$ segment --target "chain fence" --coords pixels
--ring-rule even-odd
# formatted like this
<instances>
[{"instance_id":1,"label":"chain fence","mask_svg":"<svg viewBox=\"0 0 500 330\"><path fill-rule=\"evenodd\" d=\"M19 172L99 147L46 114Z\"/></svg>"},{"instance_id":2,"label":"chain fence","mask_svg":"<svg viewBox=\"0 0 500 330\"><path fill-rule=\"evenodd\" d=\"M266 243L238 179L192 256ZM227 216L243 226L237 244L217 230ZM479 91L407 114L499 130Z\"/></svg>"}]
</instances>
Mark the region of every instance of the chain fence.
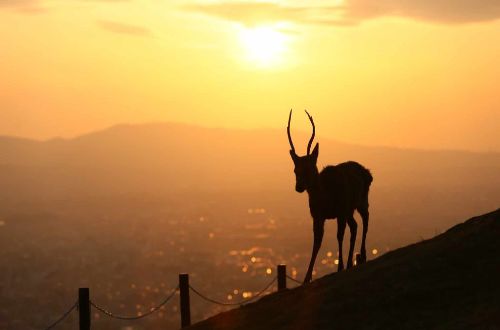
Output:
<instances>
[{"instance_id":1,"label":"chain fence","mask_svg":"<svg viewBox=\"0 0 500 330\"><path fill-rule=\"evenodd\" d=\"M207 301L218 305L225 306L241 306L252 301L256 299L262 295L276 282L277 278L275 276L272 281L271 281L261 290L256 294L250 298L248 299L243 300L239 302L223 302L215 300L203 294L196 289L190 285L189 286L190 289L196 294L203 299Z\"/></svg>"},{"instance_id":2,"label":"chain fence","mask_svg":"<svg viewBox=\"0 0 500 330\"><path fill-rule=\"evenodd\" d=\"M135 316L126 316L118 315L109 311L106 309L98 305L91 300L90 302L91 306L92 306L99 311L108 316L115 319L126 320L136 320L141 319L150 315L157 311L163 306L171 300L179 288L178 285L165 299L156 306L151 308L149 311L139 315Z\"/></svg>"},{"instance_id":3,"label":"chain fence","mask_svg":"<svg viewBox=\"0 0 500 330\"><path fill-rule=\"evenodd\" d=\"M134 316L119 315L111 312L107 309L90 300L88 301L92 307L109 317L122 320L136 320L144 318L154 313L160 309L173 298L180 288L179 284L172 292L157 305L153 307L148 311ZM204 300L211 303L223 306L242 306L255 300L265 294L279 278L274 277L264 288L251 297L237 302L223 302L209 297L190 285L189 284L189 289L198 296ZM43 330L51 330L67 318L74 310L78 309L79 304L77 300L65 313L63 313L59 318ZM301 285L303 283L286 274L285 277L297 284Z\"/></svg>"},{"instance_id":4,"label":"chain fence","mask_svg":"<svg viewBox=\"0 0 500 330\"><path fill-rule=\"evenodd\" d=\"M302 282L299 281L292 277L287 274L286 277L287 278L296 283L300 285L302 285Z\"/></svg>"},{"instance_id":5,"label":"chain fence","mask_svg":"<svg viewBox=\"0 0 500 330\"><path fill-rule=\"evenodd\" d=\"M72 311L76 309L78 305L78 302L76 302L64 313L54 322L50 325L48 327L44 328L44 330L48 330L52 329L68 317Z\"/></svg>"}]
</instances>

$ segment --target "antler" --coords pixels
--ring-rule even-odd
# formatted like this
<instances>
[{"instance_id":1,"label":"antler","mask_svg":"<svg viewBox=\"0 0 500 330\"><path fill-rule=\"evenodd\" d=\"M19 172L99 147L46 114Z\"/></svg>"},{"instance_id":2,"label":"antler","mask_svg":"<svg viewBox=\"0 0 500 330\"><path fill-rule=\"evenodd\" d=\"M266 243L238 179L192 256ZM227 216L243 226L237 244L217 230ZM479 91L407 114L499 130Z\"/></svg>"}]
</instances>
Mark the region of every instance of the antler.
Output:
<instances>
[{"instance_id":1,"label":"antler","mask_svg":"<svg viewBox=\"0 0 500 330\"><path fill-rule=\"evenodd\" d=\"M290 131L290 125L292 113L292 109L291 108L289 115L287 130L288 137L289 143L293 152L295 152L295 150L292 139Z\"/></svg>"},{"instance_id":2,"label":"antler","mask_svg":"<svg viewBox=\"0 0 500 330\"><path fill-rule=\"evenodd\" d=\"M312 116L307 112L309 111L305 110L306 113L309 118L310 121L312 125L313 131L312 130L312 135L308 143L307 150L307 155L311 154L310 153L310 151L315 135L315 125Z\"/></svg>"}]
</instances>

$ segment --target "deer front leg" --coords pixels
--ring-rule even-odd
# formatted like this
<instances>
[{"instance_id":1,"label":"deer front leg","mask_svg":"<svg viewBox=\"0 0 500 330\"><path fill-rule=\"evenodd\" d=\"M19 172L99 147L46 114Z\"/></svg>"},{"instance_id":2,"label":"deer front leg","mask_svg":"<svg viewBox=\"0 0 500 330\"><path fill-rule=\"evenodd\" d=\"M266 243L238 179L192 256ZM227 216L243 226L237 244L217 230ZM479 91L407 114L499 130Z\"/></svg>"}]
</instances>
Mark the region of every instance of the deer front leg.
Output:
<instances>
[{"instance_id":1,"label":"deer front leg","mask_svg":"<svg viewBox=\"0 0 500 330\"><path fill-rule=\"evenodd\" d=\"M352 216L347 219L349 219L347 223L349 227L350 231L350 243L348 256L347 267L348 269L352 267L353 265L353 253L355 245L356 238L357 232L357 224L354 218Z\"/></svg>"},{"instance_id":2,"label":"deer front leg","mask_svg":"<svg viewBox=\"0 0 500 330\"><path fill-rule=\"evenodd\" d=\"M366 262L367 257L366 256L366 237L368 229L369 215L368 206L365 206L365 207L359 210L358 210L361 215L363 223L362 235L361 250L361 261L362 263Z\"/></svg>"},{"instance_id":3,"label":"deer front leg","mask_svg":"<svg viewBox=\"0 0 500 330\"><path fill-rule=\"evenodd\" d=\"M339 256L338 271L342 271L344 269L343 258L343 254L342 250L343 240L346 224L346 219L342 217L338 217L337 222L338 226L337 237L339 248Z\"/></svg>"},{"instance_id":4,"label":"deer front leg","mask_svg":"<svg viewBox=\"0 0 500 330\"><path fill-rule=\"evenodd\" d=\"M308 269L303 283L305 284L310 282L312 278L312 273L315 261L322 242L324 231L324 219L313 219L313 226L314 240L312 253Z\"/></svg>"}]
</instances>

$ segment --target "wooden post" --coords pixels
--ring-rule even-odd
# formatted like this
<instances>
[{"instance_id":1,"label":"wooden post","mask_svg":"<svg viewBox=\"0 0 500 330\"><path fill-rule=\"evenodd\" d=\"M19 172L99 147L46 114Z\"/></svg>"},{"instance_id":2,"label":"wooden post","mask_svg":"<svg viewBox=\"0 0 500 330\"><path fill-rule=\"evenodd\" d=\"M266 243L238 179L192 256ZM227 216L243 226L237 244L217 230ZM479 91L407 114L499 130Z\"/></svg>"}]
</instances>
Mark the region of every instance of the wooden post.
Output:
<instances>
[{"instance_id":1,"label":"wooden post","mask_svg":"<svg viewBox=\"0 0 500 330\"><path fill-rule=\"evenodd\" d=\"M286 275L286 265L284 264L279 264L277 267L277 273L278 287L278 291L286 290L287 286L286 280L287 282Z\"/></svg>"},{"instance_id":2,"label":"wooden post","mask_svg":"<svg viewBox=\"0 0 500 330\"><path fill-rule=\"evenodd\" d=\"M78 299L79 319L79 330L90 330L91 323L90 310L90 297L89 288L79 288L78 294L79 300Z\"/></svg>"},{"instance_id":3,"label":"wooden post","mask_svg":"<svg viewBox=\"0 0 500 330\"><path fill-rule=\"evenodd\" d=\"M179 275L179 279L180 299L181 323L181 328L183 328L191 325L190 309L189 286L189 275L184 273Z\"/></svg>"}]
</instances>

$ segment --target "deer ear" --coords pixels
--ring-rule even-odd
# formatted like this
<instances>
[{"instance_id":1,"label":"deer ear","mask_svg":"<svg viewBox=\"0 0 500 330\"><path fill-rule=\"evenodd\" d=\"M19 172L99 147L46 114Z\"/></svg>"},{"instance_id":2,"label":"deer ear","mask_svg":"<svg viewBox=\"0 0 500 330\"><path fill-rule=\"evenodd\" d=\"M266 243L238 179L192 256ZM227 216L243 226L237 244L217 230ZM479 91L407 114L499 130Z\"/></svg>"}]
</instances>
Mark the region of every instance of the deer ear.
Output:
<instances>
[{"instance_id":1,"label":"deer ear","mask_svg":"<svg viewBox=\"0 0 500 330\"><path fill-rule=\"evenodd\" d=\"M295 152L294 150L290 150L290 154L293 161L296 162L296 161L298 157Z\"/></svg>"},{"instance_id":2,"label":"deer ear","mask_svg":"<svg viewBox=\"0 0 500 330\"><path fill-rule=\"evenodd\" d=\"M316 143L316 144L311 154L312 157L316 160L317 160L319 152L319 143Z\"/></svg>"}]
</instances>

